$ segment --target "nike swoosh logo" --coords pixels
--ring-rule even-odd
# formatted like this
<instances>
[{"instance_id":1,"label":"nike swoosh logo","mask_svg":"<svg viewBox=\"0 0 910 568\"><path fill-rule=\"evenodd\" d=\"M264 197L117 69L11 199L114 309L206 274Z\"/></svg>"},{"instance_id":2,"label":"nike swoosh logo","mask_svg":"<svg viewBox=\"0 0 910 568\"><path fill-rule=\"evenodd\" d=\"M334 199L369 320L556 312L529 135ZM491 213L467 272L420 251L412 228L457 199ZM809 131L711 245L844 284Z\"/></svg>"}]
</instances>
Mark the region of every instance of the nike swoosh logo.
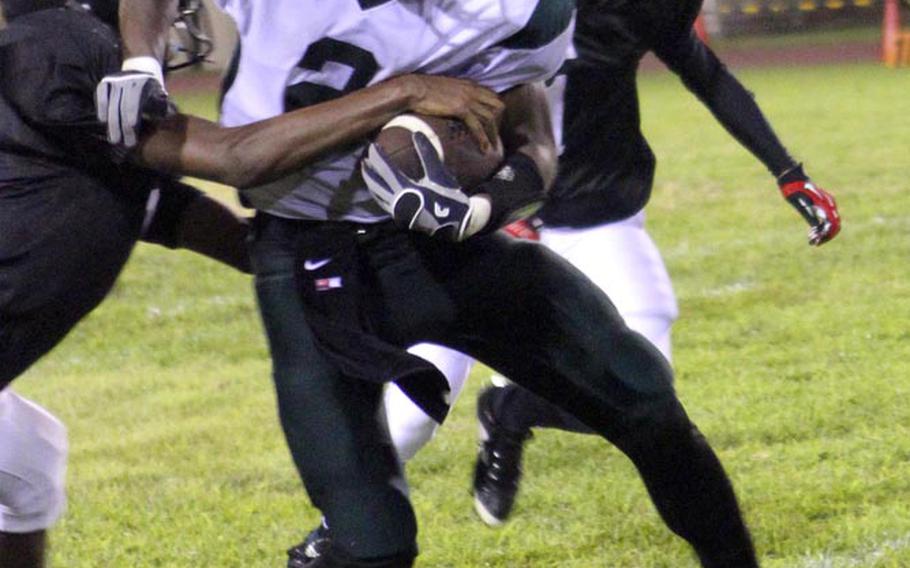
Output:
<instances>
[{"instance_id":1,"label":"nike swoosh logo","mask_svg":"<svg viewBox=\"0 0 910 568\"><path fill-rule=\"evenodd\" d=\"M439 203L434 203L434 215L439 218L444 218L450 215L450 207L441 207Z\"/></svg>"},{"instance_id":2,"label":"nike swoosh logo","mask_svg":"<svg viewBox=\"0 0 910 568\"><path fill-rule=\"evenodd\" d=\"M315 260L307 259L304 263L304 269L308 271L314 271L319 269L331 262L332 258L325 258L327 259Z\"/></svg>"}]
</instances>

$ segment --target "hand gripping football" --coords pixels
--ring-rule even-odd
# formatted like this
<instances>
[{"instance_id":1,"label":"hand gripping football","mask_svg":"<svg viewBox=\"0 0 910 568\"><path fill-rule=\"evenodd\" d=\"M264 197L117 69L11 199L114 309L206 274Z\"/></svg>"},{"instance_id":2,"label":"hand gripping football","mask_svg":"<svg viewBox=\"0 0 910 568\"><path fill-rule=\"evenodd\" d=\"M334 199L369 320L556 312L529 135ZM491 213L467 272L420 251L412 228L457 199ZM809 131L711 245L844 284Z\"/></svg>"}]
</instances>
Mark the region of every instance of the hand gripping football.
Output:
<instances>
[{"instance_id":1,"label":"hand gripping football","mask_svg":"<svg viewBox=\"0 0 910 568\"><path fill-rule=\"evenodd\" d=\"M497 170L503 159L503 150L501 140L496 140L496 145L487 152L482 152L479 146L464 124L458 120L413 114L404 114L395 118L385 125L376 137L374 141L381 149L391 164L395 166L412 179L417 180L423 177L422 166L413 141L413 133L420 132L425 134L441 158L447 169L455 178L463 189L471 189L491 176Z\"/></svg>"}]
</instances>

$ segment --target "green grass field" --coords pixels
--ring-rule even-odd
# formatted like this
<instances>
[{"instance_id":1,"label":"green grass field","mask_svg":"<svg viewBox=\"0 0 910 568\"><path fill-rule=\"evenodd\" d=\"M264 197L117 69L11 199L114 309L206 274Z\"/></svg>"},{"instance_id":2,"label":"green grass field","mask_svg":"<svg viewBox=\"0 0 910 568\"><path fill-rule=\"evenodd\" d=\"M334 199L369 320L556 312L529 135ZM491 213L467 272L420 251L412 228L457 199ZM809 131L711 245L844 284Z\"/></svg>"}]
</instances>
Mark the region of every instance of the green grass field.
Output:
<instances>
[{"instance_id":1,"label":"green grass field","mask_svg":"<svg viewBox=\"0 0 910 568\"><path fill-rule=\"evenodd\" d=\"M660 162L648 223L674 278L682 314L674 330L678 391L691 414L715 446L733 478L765 567L910 567L910 181L910 72L860 66L745 71L739 75L754 91L782 137L819 182L837 195L844 221L843 234L820 250L806 246L804 223L780 197L768 173L713 122L706 110L667 73L646 74L641 82L645 126ZM194 255L140 245L111 297L48 357L16 383L17 389L55 411L71 428L70 509L54 533L54 565L64 567L283 567L285 548L299 540L318 520L296 477L276 419L268 356L248 279ZM420 527L421 567L695 567L687 547L662 526L632 467L620 453L596 438L542 430L528 447L525 483L513 522L498 531L485 527L473 515L468 487L475 446L474 398L487 373L479 368L440 436L408 467ZM186 108L208 112L213 99L187 97Z\"/></svg>"}]
</instances>

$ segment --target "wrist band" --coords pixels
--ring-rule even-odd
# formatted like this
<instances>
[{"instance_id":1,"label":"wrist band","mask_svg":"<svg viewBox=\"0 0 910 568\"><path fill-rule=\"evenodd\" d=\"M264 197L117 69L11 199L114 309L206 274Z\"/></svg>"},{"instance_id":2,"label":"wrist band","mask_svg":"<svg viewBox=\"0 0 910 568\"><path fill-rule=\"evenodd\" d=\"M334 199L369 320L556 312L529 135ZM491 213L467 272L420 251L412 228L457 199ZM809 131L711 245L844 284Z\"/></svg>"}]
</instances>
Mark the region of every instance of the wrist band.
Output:
<instances>
[{"instance_id":1,"label":"wrist band","mask_svg":"<svg viewBox=\"0 0 910 568\"><path fill-rule=\"evenodd\" d=\"M125 59L120 70L125 71L136 71L152 74L164 89L164 83L163 72L161 64L156 58L149 56L139 56Z\"/></svg>"},{"instance_id":2,"label":"wrist band","mask_svg":"<svg viewBox=\"0 0 910 568\"><path fill-rule=\"evenodd\" d=\"M481 232L486 233L492 232L513 221L534 214L542 205L546 194L543 180L535 162L525 154L518 152L508 157L502 167L493 177L479 185L470 192L471 195L485 194L489 195L491 208L489 221Z\"/></svg>"},{"instance_id":3,"label":"wrist band","mask_svg":"<svg viewBox=\"0 0 910 568\"><path fill-rule=\"evenodd\" d=\"M808 176L805 174L802 163L797 163L797 164L781 173L777 178L778 184L782 186L790 183L799 182L805 182L809 180Z\"/></svg>"}]
</instances>

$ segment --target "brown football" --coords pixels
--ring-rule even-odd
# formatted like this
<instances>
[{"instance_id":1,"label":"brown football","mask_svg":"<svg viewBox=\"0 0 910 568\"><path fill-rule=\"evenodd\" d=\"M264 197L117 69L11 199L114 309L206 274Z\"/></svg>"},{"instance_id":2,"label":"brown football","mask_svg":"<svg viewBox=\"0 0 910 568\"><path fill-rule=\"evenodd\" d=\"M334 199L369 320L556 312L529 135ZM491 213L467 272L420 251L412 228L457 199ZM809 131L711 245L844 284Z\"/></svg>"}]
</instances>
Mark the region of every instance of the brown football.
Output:
<instances>
[{"instance_id":1,"label":"brown football","mask_svg":"<svg viewBox=\"0 0 910 568\"><path fill-rule=\"evenodd\" d=\"M424 175L412 136L414 132L424 132L441 155L443 162L464 189L471 189L491 176L497 169L503 159L503 152L501 140L497 140L496 146L485 152L481 151L479 145L464 124L460 120L413 114L402 114L386 124L376 137L374 141L383 151L392 163L412 179L419 179Z\"/></svg>"}]
</instances>

